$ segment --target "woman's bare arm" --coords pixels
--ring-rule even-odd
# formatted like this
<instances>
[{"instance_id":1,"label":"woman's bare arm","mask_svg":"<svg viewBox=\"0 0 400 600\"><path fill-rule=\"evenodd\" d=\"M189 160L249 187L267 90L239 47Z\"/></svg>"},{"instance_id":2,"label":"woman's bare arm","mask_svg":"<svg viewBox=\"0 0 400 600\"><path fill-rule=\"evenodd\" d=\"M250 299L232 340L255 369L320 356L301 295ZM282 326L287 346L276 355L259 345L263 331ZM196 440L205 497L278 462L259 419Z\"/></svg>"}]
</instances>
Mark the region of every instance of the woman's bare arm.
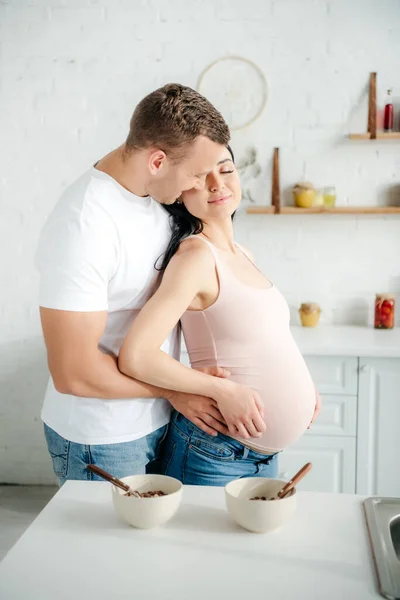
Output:
<instances>
[{"instance_id":1,"label":"woman's bare arm","mask_svg":"<svg viewBox=\"0 0 400 600\"><path fill-rule=\"evenodd\" d=\"M137 316L121 348L119 358L119 368L125 374L155 386L190 393L200 394L214 399L232 435L251 436L256 437L266 429L261 415L262 403L255 391L227 380L207 375L185 366L159 349L162 343L198 294L204 291L210 278L210 272L214 272L215 266L214 260L208 248L199 240L188 240L169 263L159 288Z\"/></svg>"}]
</instances>

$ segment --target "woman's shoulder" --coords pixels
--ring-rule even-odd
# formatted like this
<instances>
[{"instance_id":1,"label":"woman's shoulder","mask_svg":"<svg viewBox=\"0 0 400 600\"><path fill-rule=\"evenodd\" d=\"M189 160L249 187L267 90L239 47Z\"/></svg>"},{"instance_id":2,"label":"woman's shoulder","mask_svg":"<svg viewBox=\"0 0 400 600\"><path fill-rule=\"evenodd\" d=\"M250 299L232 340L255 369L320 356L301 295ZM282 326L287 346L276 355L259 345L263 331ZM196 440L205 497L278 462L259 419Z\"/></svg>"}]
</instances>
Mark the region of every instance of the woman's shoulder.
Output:
<instances>
[{"instance_id":1,"label":"woman's shoulder","mask_svg":"<svg viewBox=\"0 0 400 600\"><path fill-rule=\"evenodd\" d=\"M190 285L191 281L196 280L199 290L204 288L203 286L207 287L210 279L210 275L215 274L215 261L211 249L202 240L191 237L181 242L180 246L168 265L165 272L166 276L176 277L180 285ZM182 279L182 273L186 274Z\"/></svg>"},{"instance_id":2,"label":"woman's shoulder","mask_svg":"<svg viewBox=\"0 0 400 600\"><path fill-rule=\"evenodd\" d=\"M198 262L203 261L207 262L210 261L214 262L213 255L211 249L206 241L196 236L192 236L182 241L178 249L176 254L182 256L184 255L186 257L190 260Z\"/></svg>"}]
</instances>

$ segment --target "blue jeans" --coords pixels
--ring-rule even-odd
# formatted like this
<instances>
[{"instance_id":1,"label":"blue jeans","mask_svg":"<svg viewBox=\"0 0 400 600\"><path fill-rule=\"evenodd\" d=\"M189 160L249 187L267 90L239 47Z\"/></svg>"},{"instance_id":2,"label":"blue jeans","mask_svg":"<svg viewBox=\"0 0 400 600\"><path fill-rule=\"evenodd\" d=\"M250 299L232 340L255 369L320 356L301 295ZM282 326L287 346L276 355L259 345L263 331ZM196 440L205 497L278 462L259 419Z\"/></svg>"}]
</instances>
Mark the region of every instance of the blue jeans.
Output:
<instances>
[{"instance_id":1,"label":"blue jeans","mask_svg":"<svg viewBox=\"0 0 400 600\"><path fill-rule=\"evenodd\" d=\"M160 472L160 457L161 447L166 436L168 425L164 426L142 438L129 442L99 445L86 445L68 441L45 424L44 429L48 450L52 459L54 472L58 480L60 486L68 480L102 480L100 477L86 469L88 464L94 464L118 478L138 474Z\"/></svg>"},{"instance_id":2,"label":"blue jeans","mask_svg":"<svg viewBox=\"0 0 400 600\"><path fill-rule=\"evenodd\" d=\"M163 473L176 478L186 485L223 486L233 479L245 477L261 477L276 478L278 473L278 465L277 454L269 455L257 453L235 440L222 434L217 437L213 437L203 432L183 416L174 411L162 452L161 467Z\"/></svg>"}]
</instances>

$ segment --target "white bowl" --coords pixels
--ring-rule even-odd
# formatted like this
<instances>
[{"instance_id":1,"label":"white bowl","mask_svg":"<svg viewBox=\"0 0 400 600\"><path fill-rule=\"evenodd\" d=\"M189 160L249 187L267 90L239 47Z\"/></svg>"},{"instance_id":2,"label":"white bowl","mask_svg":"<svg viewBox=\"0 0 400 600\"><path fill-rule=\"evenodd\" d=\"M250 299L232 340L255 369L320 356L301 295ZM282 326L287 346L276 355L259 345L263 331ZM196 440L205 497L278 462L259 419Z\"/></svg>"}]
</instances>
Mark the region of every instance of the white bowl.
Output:
<instances>
[{"instance_id":1,"label":"white bowl","mask_svg":"<svg viewBox=\"0 0 400 600\"><path fill-rule=\"evenodd\" d=\"M247 530L258 533L264 533L276 529L289 521L294 514L296 509L296 493L295 488L287 498L272 501L250 500L251 498L264 496L267 497L276 496L277 492L284 486L286 482L281 480L264 478L244 478L235 480L226 485L225 490L225 498L228 511L233 520Z\"/></svg>"},{"instance_id":2,"label":"white bowl","mask_svg":"<svg viewBox=\"0 0 400 600\"><path fill-rule=\"evenodd\" d=\"M141 493L160 490L168 495L150 498L139 498L132 496L126 496L124 491L112 485L112 496L114 507L121 518L134 527L142 529L150 529L165 524L176 512L180 504L182 496L182 483L178 480L171 477L159 475L136 475L123 478L121 479L133 489Z\"/></svg>"}]
</instances>

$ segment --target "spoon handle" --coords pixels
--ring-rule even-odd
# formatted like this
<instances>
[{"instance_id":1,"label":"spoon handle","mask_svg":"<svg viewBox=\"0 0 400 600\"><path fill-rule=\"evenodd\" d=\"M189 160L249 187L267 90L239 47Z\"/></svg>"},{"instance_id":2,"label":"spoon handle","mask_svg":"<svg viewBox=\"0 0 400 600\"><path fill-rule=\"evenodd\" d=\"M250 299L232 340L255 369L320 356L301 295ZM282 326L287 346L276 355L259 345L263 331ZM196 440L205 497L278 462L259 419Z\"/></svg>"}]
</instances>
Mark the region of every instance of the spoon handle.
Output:
<instances>
[{"instance_id":1,"label":"spoon handle","mask_svg":"<svg viewBox=\"0 0 400 600\"><path fill-rule=\"evenodd\" d=\"M94 473L113 484L126 492L130 492L130 486L125 483L110 474L99 467L93 464L89 464L86 469Z\"/></svg>"},{"instance_id":2,"label":"spoon handle","mask_svg":"<svg viewBox=\"0 0 400 600\"><path fill-rule=\"evenodd\" d=\"M312 468L312 463L309 462L303 466L283 488L278 492L277 496L281 499L287 495Z\"/></svg>"}]
</instances>

